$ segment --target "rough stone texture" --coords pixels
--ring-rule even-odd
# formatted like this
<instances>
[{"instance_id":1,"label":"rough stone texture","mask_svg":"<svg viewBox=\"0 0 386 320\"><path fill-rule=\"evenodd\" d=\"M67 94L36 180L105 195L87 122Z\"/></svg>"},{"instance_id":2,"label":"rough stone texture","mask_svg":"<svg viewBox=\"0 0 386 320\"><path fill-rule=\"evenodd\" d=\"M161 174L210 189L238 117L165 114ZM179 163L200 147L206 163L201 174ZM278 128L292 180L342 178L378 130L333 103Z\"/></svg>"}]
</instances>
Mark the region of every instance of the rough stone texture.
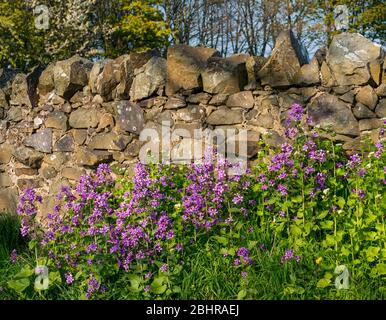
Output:
<instances>
[{"instance_id":1,"label":"rough stone texture","mask_svg":"<svg viewBox=\"0 0 386 320\"><path fill-rule=\"evenodd\" d=\"M207 119L207 123L213 125L228 125L242 123L243 121L242 110L238 109L230 109L226 107L222 107L217 110L211 113Z\"/></svg>"},{"instance_id":2,"label":"rough stone texture","mask_svg":"<svg viewBox=\"0 0 386 320\"><path fill-rule=\"evenodd\" d=\"M46 129L42 131L34 134L28 137L24 140L24 145L28 147L31 147L38 151L45 153L51 153L52 151L52 130L50 129Z\"/></svg>"},{"instance_id":3,"label":"rough stone texture","mask_svg":"<svg viewBox=\"0 0 386 320\"><path fill-rule=\"evenodd\" d=\"M33 149L25 147L19 147L13 151L13 155L16 159L16 160L25 165L32 168L39 168L42 160L44 156L43 154Z\"/></svg>"},{"instance_id":4,"label":"rough stone texture","mask_svg":"<svg viewBox=\"0 0 386 320\"><path fill-rule=\"evenodd\" d=\"M100 117L101 115L99 111L94 109L82 108L80 108L72 112L69 118L69 123L70 127L78 129L87 128L94 128L98 126Z\"/></svg>"},{"instance_id":5,"label":"rough stone texture","mask_svg":"<svg viewBox=\"0 0 386 320\"><path fill-rule=\"evenodd\" d=\"M158 57L152 57L142 68L135 70L135 77L131 86L130 94L131 100L136 101L144 99L150 97L164 86L166 81L166 60L162 58Z\"/></svg>"},{"instance_id":6,"label":"rough stone texture","mask_svg":"<svg viewBox=\"0 0 386 320\"><path fill-rule=\"evenodd\" d=\"M285 87L296 84L298 82L296 78L302 66L308 62L307 54L304 49L291 31L282 31L277 39L275 46L269 59L267 62L258 73L262 85L269 85L273 87Z\"/></svg>"},{"instance_id":7,"label":"rough stone texture","mask_svg":"<svg viewBox=\"0 0 386 320\"><path fill-rule=\"evenodd\" d=\"M227 101L226 105L229 107L241 107L246 109L250 109L253 108L254 104L254 99L253 95L251 91L244 91L242 92L236 93L232 95L230 95Z\"/></svg>"},{"instance_id":8,"label":"rough stone texture","mask_svg":"<svg viewBox=\"0 0 386 320\"><path fill-rule=\"evenodd\" d=\"M169 48L167 54L167 77L166 94L170 96L183 90L195 90L202 89L201 73L206 69L208 60L213 57L220 57L220 53L214 49L199 47L194 48L186 45L176 45Z\"/></svg>"},{"instance_id":9,"label":"rough stone texture","mask_svg":"<svg viewBox=\"0 0 386 320\"><path fill-rule=\"evenodd\" d=\"M376 116L377 115L373 112L367 107L361 103L359 103L361 102L357 103L353 109L353 113L356 118L358 119L362 119L375 118Z\"/></svg>"},{"instance_id":10,"label":"rough stone texture","mask_svg":"<svg viewBox=\"0 0 386 320\"><path fill-rule=\"evenodd\" d=\"M371 109L372 110L374 110L375 106L377 105L378 97L374 90L371 86L368 85L364 87L361 87L358 91L356 95L356 101L361 103L365 105Z\"/></svg>"},{"instance_id":11,"label":"rough stone texture","mask_svg":"<svg viewBox=\"0 0 386 320\"><path fill-rule=\"evenodd\" d=\"M45 122L45 126L48 128L58 129L59 130L66 131L68 127L67 121L68 123L68 118L64 112L59 111L55 110L48 116Z\"/></svg>"},{"instance_id":12,"label":"rough stone texture","mask_svg":"<svg viewBox=\"0 0 386 320\"><path fill-rule=\"evenodd\" d=\"M339 85L363 85L371 82L375 82L370 72L369 64L380 64L384 58L384 53L381 47L373 43L361 35L356 33L341 33L333 38L326 57L326 67L329 68L331 77L326 77L325 83L330 86Z\"/></svg>"},{"instance_id":13,"label":"rough stone texture","mask_svg":"<svg viewBox=\"0 0 386 320\"><path fill-rule=\"evenodd\" d=\"M12 152L14 148L9 144L7 143L5 143L0 145L0 165L3 164L7 164L9 163L12 156Z\"/></svg>"},{"instance_id":14,"label":"rough stone texture","mask_svg":"<svg viewBox=\"0 0 386 320\"><path fill-rule=\"evenodd\" d=\"M107 150L111 150L122 151L128 144L131 141L132 137L125 135L119 134L115 132L110 132L108 133L98 134L92 138L88 145L88 147L92 149Z\"/></svg>"},{"instance_id":15,"label":"rough stone texture","mask_svg":"<svg viewBox=\"0 0 386 320\"><path fill-rule=\"evenodd\" d=\"M323 129L324 128L332 127L337 133L355 136L359 136L359 130L358 123L351 111L349 105L341 101L335 96L330 94L324 93L313 99L308 108L308 113L316 125L320 125Z\"/></svg>"},{"instance_id":16,"label":"rough stone texture","mask_svg":"<svg viewBox=\"0 0 386 320\"><path fill-rule=\"evenodd\" d=\"M386 99L382 99L378 104L375 110L376 115L380 118L386 118ZM1 160L0 162L1 164Z\"/></svg>"},{"instance_id":17,"label":"rough stone texture","mask_svg":"<svg viewBox=\"0 0 386 320\"><path fill-rule=\"evenodd\" d=\"M0 189L0 213L3 212L16 213L17 206L18 202L18 193L16 188L8 188L6 189Z\"/></svg>"},{"instance_id":18,"label":"rough stone texture","mask_svg":"<svg viewBox=\"0 0 386 320\"><path fill-rule=\"evenodd\" d=\"M35 67L32 72L26 75L22 74L18 74L15 78L12 84L12 94L11 98L15 103L19 103L21 105L26 105L27 107L34 108L38 105L38 96L37 89L40 76L44 68L40 67Z\"/></svg>"},{"instance_id":19,"label":"rough stone texture","mask_svg":"<svg viewBox=\"0 0 386 320\"><path fill-rule=\"evenodd\" d=\"M244 89L248 81L248 77L246 67L246 61L249 56L244 54L240 54L225 58L211 58L208 62L208 66L202 73L203 91L213 94L231 94L236 93Z\"/></svg>"},{"instance_id":20,"label":"rough stone texture","mask_svg":"<svg viewBox=\"0 0 386 320\"><path fill-rule=\"evenodd\" d=\"M53 72L53 76L55 88L56 93L60 96L68 100L77 92L75 91L81 90L88 83L88 79L92 66L92 62L86 59L82 58L78 56L75 56L69 59L57 62L54 67Z\"/></svg>"},{"instance_id":21,"label":"rough stone texture","mask_svg":"<svg viewBox=\"0 0 386 320\"><path fill-rule=\"evenodd\" d=\"M80 58L76 57L49 65L39 76L37 103L32 103L36 88L36 77L28 83L28 76L11 69L0 69L0 210L13 211L18 194L26 187L37 187L45 202L41 206L45 211L52 206L52 200L62 185L74 186L82 174L89 174L100 163L112 163L117 172L124 168L130 175L139 157L145 155L147 150L159 150L164 161L169 161L169 156L178 161L201 157L206 143L220 146L235 137L242 139L234 144L234 154L255 163L260 140L264 140L270 148L279 148L284 141L283 121L293 103L300 103L320 128L330 127L335 132L334 139L343 143L343 148L349 153L358 152L364 137L376 138L386 116L386 77L382 51L357 35L351 35L345 40L338 37L330 48L318 50L309 64L305 62L293 36L288 32L283 34L269 60L241 54L222 59L215 50L177 46L170 49L166 65L167 96L165 92L165 61L153 51L127 54L113 60L79 63ZM270 67L272 72L260 80L259 72ZM244 141L247 148L244 156L238 152ZM171 146L161 149L160 142L171 142ZM144 129L153 130L153 135L149 135ZM243 135L244 128L248 133L247 140Z\"/></svg>"},{"instance_id":22,"label":"rough stone texture","mask_svg":"<svg viewBox=\"0 0 386 320\"><path fill-rule=\"evenodd\" d=\"M121 101L115 105L116 112L116 119L117 125L120 130L133 133L137 133L137 134L141 132L144 126L144 115L142 109L136 105L128 101Z\"/></svg>"}]
</instances>

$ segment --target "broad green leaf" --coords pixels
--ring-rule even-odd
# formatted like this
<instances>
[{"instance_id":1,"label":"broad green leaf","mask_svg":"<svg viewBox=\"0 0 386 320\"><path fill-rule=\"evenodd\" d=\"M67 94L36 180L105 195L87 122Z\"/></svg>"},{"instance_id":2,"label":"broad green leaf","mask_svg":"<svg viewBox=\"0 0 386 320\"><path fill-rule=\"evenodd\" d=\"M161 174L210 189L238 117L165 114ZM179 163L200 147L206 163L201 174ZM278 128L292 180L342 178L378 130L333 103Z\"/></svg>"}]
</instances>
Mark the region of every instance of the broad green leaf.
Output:
<instances>
[{"instance_id":1,"label":"broad green leaf","mask_svg":"<svg viewBox=\"0 0 386 320\"><path fill-rule=\"evenodd\" d=\"M20 294L21 293L26 289L28 288L30 284L30 280L27 278L21 278L23 279L11 280L7 282L9 288L13 289L15 291Z\"/></svg>"},{"instance_id":2,"label":"broad green leaf","mask_svg":"<svg viewBox=\"0 0 386 320\"><path fill-rule=\"evenodd\" d=\"M247 296L247 292L246 290L243 290L239 291L237 296L237 300L242 300Z\"/></svg>"}]
</instances>

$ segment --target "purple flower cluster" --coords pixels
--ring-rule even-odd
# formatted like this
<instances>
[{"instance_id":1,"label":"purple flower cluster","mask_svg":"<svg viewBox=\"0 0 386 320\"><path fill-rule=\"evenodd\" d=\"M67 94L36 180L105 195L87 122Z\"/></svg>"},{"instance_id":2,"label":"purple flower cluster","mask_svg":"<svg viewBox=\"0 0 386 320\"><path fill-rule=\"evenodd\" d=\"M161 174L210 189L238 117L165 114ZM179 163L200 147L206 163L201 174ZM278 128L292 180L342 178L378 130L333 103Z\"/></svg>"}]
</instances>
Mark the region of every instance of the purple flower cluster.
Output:
<instances>
[{"instance_id":1,"label":"purple flower cluster","mask_svg":"<svg viewBox=\"0 0 386 320\"><path fill-rule=\"evenodd\" d=\"M24 238L30 233L30 226L35 217L37 213L37 204L42 202L42 197L36 194L35 190L31 189L26 189L24 193L20 198L17 210L18 215L21 217L21 233Z\"/></svg>"},{"instance_id":2,"label":"purple flower cluster","mask_svg":"<svg viewBox=\"0 0 386 320\"><path fill-rule=\"evenodd\" d=\"M301 259L301 257L297 255L295 257L293 250L291 249L287 249L284 254L281 258L281 263L283 263L287 261L296 260L294 261L299 262Z\"/></svg>"}]
</instances>

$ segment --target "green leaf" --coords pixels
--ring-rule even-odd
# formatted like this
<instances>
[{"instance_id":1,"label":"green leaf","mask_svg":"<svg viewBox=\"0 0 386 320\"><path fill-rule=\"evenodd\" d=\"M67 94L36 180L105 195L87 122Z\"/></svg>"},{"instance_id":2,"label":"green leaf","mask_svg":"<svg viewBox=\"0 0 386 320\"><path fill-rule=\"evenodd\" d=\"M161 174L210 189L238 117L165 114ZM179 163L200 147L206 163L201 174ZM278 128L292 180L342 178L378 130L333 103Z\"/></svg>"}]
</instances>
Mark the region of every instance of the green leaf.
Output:
<instances>
[{"instance_id":1,"label":"green leaf","mask_svg":"<svg viewBox=\"0 0 386 320\"><path fill-rule=\"evenodd\" d=\"M22 268L21 271L14 276L14 279L19 279L28 278L34 274L35 273L33 269L32 269L27 266L26 266Z\"/></svg>"},{"instance_id":2,"label":"green leaf","mask_svg":"<svg viewBox=\"0 0 386 320\"><path fill-rule=\"evenodd\" d=\"M34 250L37 245L37 243L38 243L36 239L31 240L28 244L29 250L32 250L30 251Z\"/></svg>"},{"instance_id":3,"label":"green leaf","mask_svg":"<svg viewBox=\"0 0 386 320\"><path fill-rule=\"evenodd\" d=\"M344 198L343 197L339 197L336 202L340 209L343 209L345 205L346 202Z\"/></svg>"},{"instance_id":4,"label":"green leaf","mask_svg":"<svg viewBox=\"0 0 386 320\"><path fill-rule=\"evenodd\" d=\"M62 281L61 277L59 272L55 271L57 272L50 272L49 275L49 282L51 286L54 283L58 283L59 285Z\"/></svg>"},{"instance_id":5,"label":"green leaf","mask_svg":"<svg viewBox=\"0 0 386 320\"><path fill-rule=\"evenodd\" d=\"M30 286L30 280L27 278L21 278L23 279L11 280L7 282L9 288L13 289L15 291L20 294L21 293Z\"/></svg>"},{"instance_id":6,"label":"green leaf","mask_svg":"<svg viewBox=\"0 0 386 320\"><path fill-rule=\"evenodd\" d=\"M302 195L297 195L299 196L292 197L291 200L292 202L296 203L300 203L304 200L303 199Z\"/></svg>"},{"instance_id":7,"label":"green leaf","mask_svg":"<svg viewBox=\"0 0 386 320\"><path fill-rule=\"evenodd\" d=\"M242 300L247 296L247 292L246 290L243 290L239 291L237 296L237 300Z\"/></svg>"},{"instance_id":8,"label":"green leaf","mask_svg":"<svg viewBox=\"0 0 386 320\"><path fill-rule=\"evenodd\" d=\"M330 286L330 284L331 280L329 279L323 278L319 280L317 284L317 287L320 288L325 288L329 286Z\"/></svg>"},{"instance_id":9,"label":"green leaf","mask_svg":"<svg viewBox=\"0 0 386 320\"><path fill-rule=\"evenodd\" d=\"M224 237L218 236L215 237L215 238L217 242L223 245L227 245L228 243L228 239Z\"/></svg>"},{"instance_id":10,"label":"green leaf","mask_svg":"<svg viewBox=\"0 0 386 320\"><path fill-rule=\"evenodd\" d=\"M159 287L152 287L151 291L154 293L159 295L162 294L167 290L167 286L165 285L163 285Z\"/></svg>"},{"instance_id":11,"label":"green leaf","mask_svg":"<svg viewBox=\"0 0 386 320\"><path fill-rule=\"evenodd\" d=\"M386 275L386 264L382 263L378 264L375 268L376 271L378 275Z\"/></svg>"},{"instance_id":12,"label":"green leaf","mask_svg":"<svg viewBox=\"0 0 386 320\"><path fill-rule=\"evenodd\" d=\"M380 248L378 247L370 246L366 251L366 256L368 261L370 262L374 261L378 254L380 250Z\"/></svg>"},{"instance_id":13,"label":"green leaf","mask_svg":"<svg viewBox=\"0 0 386 320\"><path fill-rule=\"evenodd\" d=\"M320 224L322 229L331 230L333 228L334 222L335 221L329 220L325 221L321 221Z\"/></svg>"}]
</instances>

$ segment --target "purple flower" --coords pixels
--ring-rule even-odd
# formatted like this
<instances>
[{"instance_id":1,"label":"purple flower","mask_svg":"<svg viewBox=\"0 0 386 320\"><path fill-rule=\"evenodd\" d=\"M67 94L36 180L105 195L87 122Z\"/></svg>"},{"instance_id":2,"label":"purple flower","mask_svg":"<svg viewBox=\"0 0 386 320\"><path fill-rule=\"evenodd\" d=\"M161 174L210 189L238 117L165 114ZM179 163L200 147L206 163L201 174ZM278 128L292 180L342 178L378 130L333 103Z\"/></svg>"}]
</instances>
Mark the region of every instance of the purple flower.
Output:
<instances>
[{"instance_id":1,"label":"purple flower","mask_svg":"<svg viewBox=\"0 0 386 320\"><path fill-rule=\"evenodd\" d=\"M176 246L176 250L178 251L182 251L183 249L183 244L179 243L177 243Z\"/></svg>"},{"instance_id":2,"label":"purple flower","mask_svg":"<svg viewBox=\"0 0 386 320\"><path fill-rule=\"evenodd\" d=\"M144 287L144 292L146 293L150 291L151 290L151 286L149 285L148 285Z\"/></svg>"},{"instance_id":3,"label":"purple flower","mask_svg":"<svg viewBox=\"0 0 386 320\"><path fill-rule=\"evenodd\" d=\"M16 249L13 249L10 255L10 260L14 265L17 261L18 255Z\"/></svg>"},{"instance_id":4,"label":"purple flower","mask_svg":"<svg viewBox=\"0 0 386 320\"><path fill-rule=\"evenodd\" d=\"M358 166L362 163L362 161L359 155L357 154L353 154L355 155L351 155L348 162L347 163L347 164L350 169L353 169Z\"/></svg>"},{"instance_id":5,"label":"purple flower","mask_svg":"<svg viewBox=\"0 0 386 320\"><path fill-rule=\"evenodd\" d=\"M281 262L284 263L286 261L293 259L293 250L291 249L287 249L284 254L281 258Z\"/></svg>"},{"instance_id":6,"label":"purple flower","mask_svg":"<svg viewBox=\"0 0 386 320\"><path fill-rule=\"evenodd\" d=\"M244 271L243 272L242 270L241 275L242 278L246 278L248 275L248 273Z\"/></svg>"},{"instance_id":7,"label":"purple flower","mask_svg":"<svg viewBox=\"0 0 386 320\"><path fill-rule=\"evenodd\" d=\"M304 110L302 106L296 103L292 105L289 111L288 116L289 119L295 121L295 122L299 122L302 118L303 116Z\"/></svg>"},{"instance_id":8,"label":"purple flower","mask_svg":"<svg viewBox=\"0 0 386 320\"><path fill-rule=\"evenodd\" d=\"M288 191L286 186L285 185L279 184L277 188L277 192L278 190L282 196L284 196L288 195Z\"/></svg>"},{"instance_id":9,"label":"purple flower","mask_svg":"<svg viewBox=\"0 0 386 320\"><path fill-rule=\"evenodd\" d=\"M236 194L234 198L233 197L232 202L236 205L240 204L243 200L243 196L239 195L241 194Z\"/></svg>"},{"instance_id":10,"label":"purple flower","mask_svg":"<svg viewBox=\"0 0 386 320\"><path fill-rule=\"evenodd\" d=\"M66 282L67 284L71 285L74 281L73 275L69 272L67 272L66 274L65 272L65 276Z\"/></svg>"},{"instance_id":11,"label":"purple flower","mask_svg":"<svg viewBox=\"0 0 386 320\"><path fill-rule=\"evenodd\" d=\"M163 264L160 268L160 271L166 273L168 270L169 269L167 264Z\"/></svg>"}]
</instances>

